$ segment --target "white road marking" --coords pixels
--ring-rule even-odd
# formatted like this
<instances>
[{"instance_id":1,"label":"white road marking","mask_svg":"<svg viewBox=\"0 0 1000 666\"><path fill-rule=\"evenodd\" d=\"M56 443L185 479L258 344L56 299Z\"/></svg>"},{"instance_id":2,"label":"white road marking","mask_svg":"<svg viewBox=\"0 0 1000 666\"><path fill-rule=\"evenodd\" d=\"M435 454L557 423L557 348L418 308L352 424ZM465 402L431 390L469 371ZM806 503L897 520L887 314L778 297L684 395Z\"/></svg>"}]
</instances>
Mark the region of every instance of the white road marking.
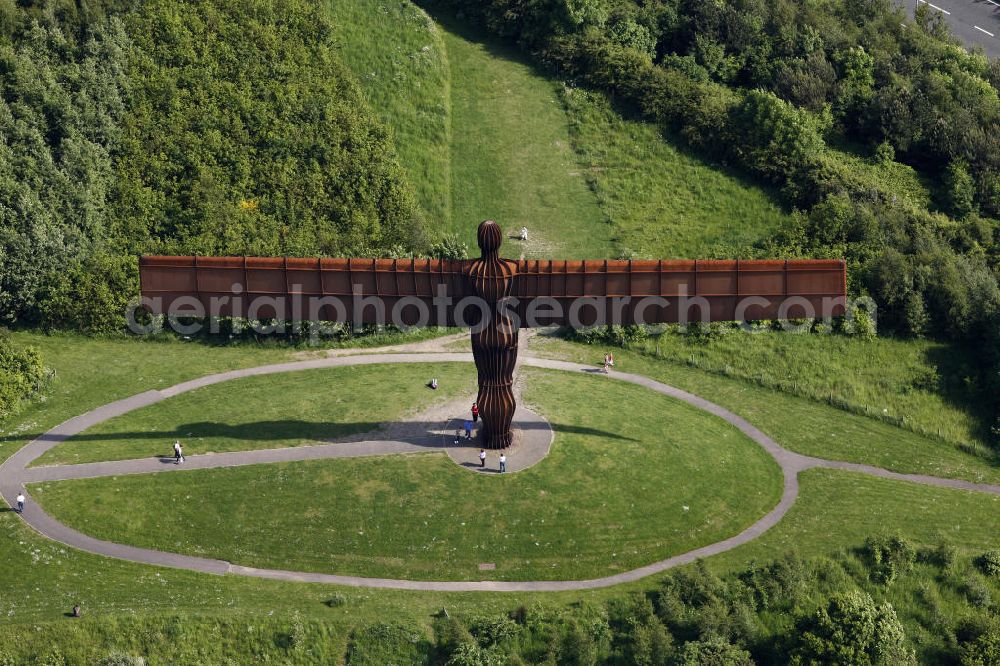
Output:
<instances>
[{"instance_id":1,"label":"white road marking","mask_svg":"<svg viewBox=\"0 0 1000 666\"><path fill-rule=\"evenodd\" d=\"M987 2L995 6L996 6L1000 7L1000 3L996 2L993 0L986 0L986 2Z\"/></svg>"},{"instance_id":2,"label":"white road marking","mask_svg":"<svg viewBox=\"0 0 1000 666\"><path fill-rule=\"evenodd\" d=\"M950 15L950 12L929 2L926 0L919 0L917 1L926 4L933 9L941 12L946 15Z\"/></svg>"},{"instance_id":3,"label":"white road marking","mask_svg":"<svg viewBox=\"0 0 1000 666\"><path fill-rule=\"evenodd\" d=\"M996 36L994 34L976 25L973 26L973 27L991 37L992 37Z\"/></svg>"}]
</instances>

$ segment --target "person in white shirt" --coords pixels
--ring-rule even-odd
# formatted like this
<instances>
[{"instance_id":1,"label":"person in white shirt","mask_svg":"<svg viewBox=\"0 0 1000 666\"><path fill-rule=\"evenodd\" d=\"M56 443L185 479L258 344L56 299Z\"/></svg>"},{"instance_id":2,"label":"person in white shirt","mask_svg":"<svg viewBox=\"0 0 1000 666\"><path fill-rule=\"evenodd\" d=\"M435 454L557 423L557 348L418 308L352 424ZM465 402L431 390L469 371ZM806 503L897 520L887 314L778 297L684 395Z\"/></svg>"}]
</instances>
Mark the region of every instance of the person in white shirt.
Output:
<instances>
[{"instance_id":1,"label":"person in white shirt","mask_svg":"<svg viewBox=\"0 0 1000 666\"><path fill-rule=\"evenodd\" d=\"M521 227L519 239L521 241L527 241L528 239L528 232L527 227L523 226Z\"/></svg>"},{"instance_id":2,"label":"person in white shirt","mask_svg":"<svg viewBox=\"0 0 1000 666\"><path fill-rule=\"evenodd\" d=\"M485 467L486 455L485 449L481 449L479 456L480 462L480 467Z\"/></svg>"},{"instance_id":3,"label":"person in white shirt","mask_svg":"<svg viewBox=\"0 0 1000 666\"><path fill-rule=\"evenodd\" d=\"M19 493L16 498L16 509L15 509L18 514L23 513L26 498L23 493Z\"/></svg>"},{"instance_id":4,"label":"person in white shirt","mask_svg":"<svg viewBox=\"0 0 1000 666\"><path fill-rule=\"evenodd\" d=\"M179 441L175 441L173 446L174 452L175 464L180 464L183 460L183 450L181 445Z\"/></svg>"},{"instance_id":5,"label":"person in white shirt","mask_svg":"<svg viewBox=\"0 0 1000 666\"><path fill-rule=\"evenodd\" d=\"M499 461L500 467L499 469L500 473L506 472L506 454L501 453Z\"/></svg>"}]
</instances>

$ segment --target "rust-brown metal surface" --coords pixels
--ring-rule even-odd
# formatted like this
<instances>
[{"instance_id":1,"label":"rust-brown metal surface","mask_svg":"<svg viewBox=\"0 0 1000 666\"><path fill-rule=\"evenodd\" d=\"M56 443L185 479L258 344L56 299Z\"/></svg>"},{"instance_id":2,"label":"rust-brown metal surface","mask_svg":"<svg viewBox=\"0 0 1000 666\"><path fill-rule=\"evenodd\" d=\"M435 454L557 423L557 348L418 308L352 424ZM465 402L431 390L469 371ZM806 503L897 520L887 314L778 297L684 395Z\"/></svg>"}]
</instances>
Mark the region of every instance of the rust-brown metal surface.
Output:
<instances>
[{"instance_id":1,"label":"rust-brown metal surface","mask_svg":"<svg viewBox=\"0 0 1000 666\"><path fill-rule=\"evenodd\" d=\"M423 301L432 316L429 321L417 322L415 307L401 307L402 324L456 325L456 305L465 297L476 295L469 282L470 269L479 260L385 259L326 259L144 256L139 261L143 297L158 300L154 312L166 313L179 298L198 301L207 313L215 297L219 315L267 319L281 315L266 299L275 298L285 301L283 318L374 323L378 315L375 305L364 305L359 321L352 316L363 299L375 297L382 302L386 320L403 297ZM522 328L530 325L525 313L533 299L545 298L561 304L562 316L545 316L545 308L539 307L537 325L568 324L569 307L580 297L610 309L614 297L632 297L622 310L621 323L677 323L681 318L682 294L691 302L687 320L699 319L697 296L707 302L710 321L778 319L783 302L787 319L803 316L798 304L808 302L816 313L823 313L824 299L841 299L847 294L843 260L756 260L572 261L506 260L512 268L509 294L520 301L513 310L520 316ZM668 300L668 306L647 305L642 312L635 311L641 299L654 295ZM330 302L319 307L316 317L309 317L308 298L325 298ZM594 307L579 305L583 324L592 323ZM443 288L451 302L434 308L433 298ZM844 315L843 303L832 305L831 316ZM253 314L247 311L256 298L264 301ZM744 304L745 312L737 313L739 302L753 298L760 300ZM340 312L331 303L341 303Z\"/></svg>"},{"instance_id":2,"label":"rust-brown metal surface","mask_svg":"<svg viewBox=\"0 0 1000 666\"><path fill-rule=\"evenodd\" d=\"M844 261L604 261L506 260L498 256L503 234L496 222L484 221L477 230L481 257L474 260L438 260L328 259L146 256L140 259L141 290L152 313L185 316L229 316L256 319L309 320L435 326L470 326L479 382L478 403L483 425L480 435L484 448L507 448L512 442L510 426L516 405L512 389L512 378L517 356L518 328L544 325L641 324L704 321L750 320L843 315L846 308L846 274ZM462 306L473 297L480 306Z\"/></svg>"}]
</instances>

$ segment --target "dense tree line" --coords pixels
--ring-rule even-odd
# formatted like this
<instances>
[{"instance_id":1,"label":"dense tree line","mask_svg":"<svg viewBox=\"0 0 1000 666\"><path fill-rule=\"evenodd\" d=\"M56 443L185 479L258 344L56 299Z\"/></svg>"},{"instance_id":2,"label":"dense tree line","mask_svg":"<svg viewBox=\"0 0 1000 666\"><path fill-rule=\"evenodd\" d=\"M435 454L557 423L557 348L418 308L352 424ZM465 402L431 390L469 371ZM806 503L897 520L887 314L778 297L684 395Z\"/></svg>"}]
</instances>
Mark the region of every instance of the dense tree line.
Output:
<instances>
[{"instance_id":1,"label":"dense tree line","mask_svg":"<svg viewBox=\"0 0 1000 666\"><path fill-rule=\"evenodd\" d=\"M709 158L731 164L779 187L789 206L798 210L793 224L756 250L763 256L840 256L849 259L851 290L876 298L882 331L905 335L932 335L982 350L984 363L976 382L997 416L993 433L1000 438L1000 229L992 216L1000 212L994 193L1000 168L1000 151L992 145L1000 135L999 65L952 43L941 20L922 9L912 22L888 0L860 0L800 3L793 0L485 0L473 4L451 0L427 0L426 6L447 6L501 36L515 40L558 74L576 83L606 90L623 107L661 124ZM916 206L867 169L858 168L830 146L866 146L874 163L902 159L941 184L933 211Z\"/></svg>"},{"instance_id":2,"label":"dense tree line","mask_svg":"<svg viewBox=\"0 0 1000 666\"><path fill-rule=\"evenodd\" d=\"M496 615L453 617L444 610L437 618L433 637L401 625L378 624L353 633L346 660L350 664L428 663L464 666L531 664L568 665L719 666L750 666L754 664L849 664L853 666L902 666L924 662L972 665L995 663L1000 654L1000 625L991 609L993 582L1000 571L1000 553L991 551L974 560L961 556L946 542L920 548L898 535L870 536L858 550L831 558L804 559L791 553L720 577L702 563L670 573L655 589L559 609L534 606ZM884 599L898 586L919 587L920 593L897 608ZM334 596L329 604L340 605L344 599Z\"/></svg>"},{"instance_id":3,"label":"dense tree line","mask_svg":"<svg viewBox=\"0 0 1000 666\"><path fill-rule=\"evenodd\" d=\"M281 2L188 0L135 2L0 1L0 188L0 323L66 327L90 331L121 330L125 303L137 293L136 253L329 255L350 252L370 255L423 247L422 223L383 126L375 120L339 59L324 6L308 0Z\"/></svg>"}]
</instances>

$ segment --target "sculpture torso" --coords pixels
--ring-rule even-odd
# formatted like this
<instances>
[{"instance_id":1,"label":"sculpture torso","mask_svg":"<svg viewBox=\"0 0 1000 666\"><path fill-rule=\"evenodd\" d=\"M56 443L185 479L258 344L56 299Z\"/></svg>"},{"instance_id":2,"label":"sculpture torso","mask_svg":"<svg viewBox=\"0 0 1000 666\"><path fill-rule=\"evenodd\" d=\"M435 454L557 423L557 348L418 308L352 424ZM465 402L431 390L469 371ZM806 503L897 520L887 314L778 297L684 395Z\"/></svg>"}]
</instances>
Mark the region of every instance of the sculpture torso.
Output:
<instances>
[{"instance_id":1,"label":"sculpture torso","mask_svg":"<svg viewBox=\"0 0 1000 666\"><path fill-rule=\"evenodd\" d=\"M473 293L486 302L489 320L473 322L472 347L479 378L478 404L484 422L480 437L485 448L505 448L511 444L510 425L516 405L512 389L513 373L517 358L518 328L512 321L504 304L510 295L517 264L499 257L499 248L502 242L502 232L495 222L487 220L479 226L477 238L483 256L470 264L467 273Z\"/></svg>"}]
</instances>

